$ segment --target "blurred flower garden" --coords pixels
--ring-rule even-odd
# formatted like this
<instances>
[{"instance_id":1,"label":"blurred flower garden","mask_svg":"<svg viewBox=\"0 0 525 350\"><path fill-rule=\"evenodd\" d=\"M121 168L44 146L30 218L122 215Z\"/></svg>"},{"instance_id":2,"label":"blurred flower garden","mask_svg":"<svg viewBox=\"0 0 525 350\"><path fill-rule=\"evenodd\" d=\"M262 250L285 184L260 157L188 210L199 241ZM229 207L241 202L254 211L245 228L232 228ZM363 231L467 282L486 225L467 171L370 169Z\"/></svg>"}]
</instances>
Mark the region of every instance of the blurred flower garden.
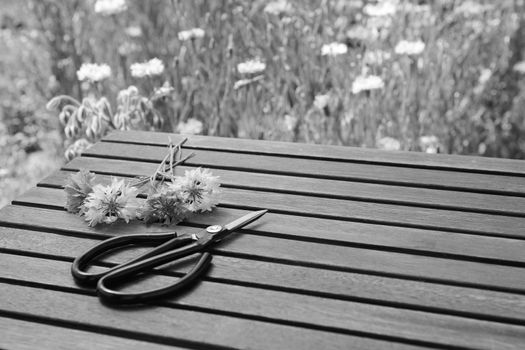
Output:
<instances>
[{"instance_id":1,"label":"blurred flower garden","mask_svg":"<svg viewBox=\"0 0 525 350\"><path fill-rule=\"evenodd\" d=\"M331 144L399 150L480 155L496 157L525 158L525 9L523 0L477 1L442 0L430 1L387 0L375 1L346 0L290 1L75 0L0 0L0 97L0 207L6 204L17 194L112 130L146 130L260 139Z\"/></svg>"}]
</instances>

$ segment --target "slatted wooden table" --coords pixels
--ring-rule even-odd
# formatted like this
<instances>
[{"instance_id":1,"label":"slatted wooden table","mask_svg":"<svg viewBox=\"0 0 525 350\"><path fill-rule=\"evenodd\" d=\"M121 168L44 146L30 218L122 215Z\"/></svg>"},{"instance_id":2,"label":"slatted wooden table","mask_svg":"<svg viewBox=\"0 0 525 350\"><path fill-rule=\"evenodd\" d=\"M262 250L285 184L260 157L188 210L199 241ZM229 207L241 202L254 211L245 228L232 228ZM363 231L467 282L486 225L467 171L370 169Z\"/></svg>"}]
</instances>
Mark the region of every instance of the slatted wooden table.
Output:
<instances>
[{"instance_id":1,"label":"slatted wooden table","mask_svg":"<svg viewBox=\"0 0 525 350\"><path fill-rule=\"evenodd\" d=\"M96 172L101 182L108 181L110 175L125 177L151 174L164 155L168 135L159 133L113 133L0 211L0 347L10 349L102 348L313 349L438 348L471 349L525 349L525 163L520 161L411 153L392 153L363 149L191 136L184 149L194 151L197 155L177 172L198 166L207 167L222 178L223 190L221 205L211 214L194 216L175 229L189 232L213 223L225 223L251 209L268 208L271 212L216 249L213 265L204 280L185 294L143 308L112 309L101 304L92 290L75 285L69 271L72 259L98 241L123 232L165 231L165 227L136 224L89 227L80 218L64 211L65 195L62 187L71 172L83 168ZM99 263L107 267L136 255L137 251L118 252ZM147 283L161 285L177 277L176 271L166 270ZM170 135L176 143L181 135Z\"/></svg>"}]
</instances>

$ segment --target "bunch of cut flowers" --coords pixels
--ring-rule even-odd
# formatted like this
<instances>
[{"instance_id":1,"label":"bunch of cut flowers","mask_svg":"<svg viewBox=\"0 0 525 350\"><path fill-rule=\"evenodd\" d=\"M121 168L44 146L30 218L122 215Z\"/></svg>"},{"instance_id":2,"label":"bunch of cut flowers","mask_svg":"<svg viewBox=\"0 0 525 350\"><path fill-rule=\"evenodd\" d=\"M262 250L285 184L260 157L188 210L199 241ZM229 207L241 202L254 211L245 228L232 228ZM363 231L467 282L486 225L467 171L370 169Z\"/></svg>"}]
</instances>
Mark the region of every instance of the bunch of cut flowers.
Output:
<instances>
[{"instance_id":1,"label":"bunch of cut flowers","mask_svg":"<svg viewBox=\"0 0 525 350\"><path fill-rule=\"evenodd\" d=\"M96 184L96 175L86 170L82 170L70 176L64 189L67 195L66 208L69 212L82 215L91 227L101 223L110 224L123 219L127 224L132 220L141 220L147 223L175 224L183 220L191 213L210 211L219 203L220 186L219 178L213 175L208 169L198 168L191 170L186 170L184 176L175 176L174 168L196 155L192 153L185 157L182 156L182 146L188 139L184 139L180 144L173 145L170 139L168 146L168 153L151 176L138 177L129 182L113 178L110 185ZM136 197L142 193L146 195L146 199L142 200Z\"/></svg>"}]
</instances>

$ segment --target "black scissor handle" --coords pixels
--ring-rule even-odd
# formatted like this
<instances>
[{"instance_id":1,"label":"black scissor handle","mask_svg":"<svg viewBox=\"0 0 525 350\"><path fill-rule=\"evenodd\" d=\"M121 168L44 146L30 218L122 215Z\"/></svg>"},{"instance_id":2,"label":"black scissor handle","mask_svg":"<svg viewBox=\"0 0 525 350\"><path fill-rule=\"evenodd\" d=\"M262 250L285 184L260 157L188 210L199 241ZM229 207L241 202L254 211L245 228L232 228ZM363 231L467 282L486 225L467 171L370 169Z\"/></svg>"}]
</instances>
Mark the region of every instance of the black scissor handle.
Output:
<instances>
[{"instance_id":1,"label":"black scissor handle","mask_svg":"<svg viewBox=\"0 0 525 350\"><path fill-rule=\"evenodd\" d=\"M156 300L160 297L173 294L190 285L204 272L210 264L213 256L208 252L200 253L200 257L198 261L188 273L173 284L166 287L139 292L127 293L111 289L109 285L115 284L123 280L128 280L139 273L151 270L155 267L163 265L167 263L176 261L180 259L202 251L202 246L197 241L184 247L142 260L120 267L105 275L98 281L97 288L98 294L102 301L113 304L132 304L143 303Z\"/></svg>"},{"instance_id":2,"label":"black scissor handle","mask_svg":"<svg viewBox=\"0 0 525 350\"><path fill-rule=\"evenodd\" d=\"M86 285L95 285L102 276L119 268L164 252L168 250L188 244L194 240L190 236L186 235L178 237L174 231L169 233L134 234L118 236L105 240L97 244L76 258L72 264L71 271L74 278L78 283ZM98 273L89 273L85 271L94 259L111 251L118 248L122 248L127 246L146 245L153 245L163 243L159 246L129 261Z\"/></svg>"}]
</instances>

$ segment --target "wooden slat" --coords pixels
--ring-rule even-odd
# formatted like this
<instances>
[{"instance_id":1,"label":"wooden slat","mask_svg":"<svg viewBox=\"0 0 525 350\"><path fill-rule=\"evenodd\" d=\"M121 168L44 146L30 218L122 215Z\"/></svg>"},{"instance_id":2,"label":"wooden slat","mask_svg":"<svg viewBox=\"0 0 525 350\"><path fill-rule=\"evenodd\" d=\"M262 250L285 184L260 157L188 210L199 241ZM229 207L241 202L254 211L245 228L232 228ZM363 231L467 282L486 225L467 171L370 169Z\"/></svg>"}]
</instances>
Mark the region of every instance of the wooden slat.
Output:
<instances>
[{"instance_id":1,"label":"wooden slat","mask_svg":"<svg viewBox=\"0 0 525 350\"><path fill-rule=\"evenodd\" d=\"M463 318L432 314L415 311L314 297L242 287L203 282L185 294L177 297L166 299L161 305L196 307L210 311L224 311L241 317L245 315L262 317L266 320L274 322L284 318L288 321L305 326L309 324L324 326L327 330L331 328L375 335L401 338L454 346L478 346L491 340L495 340L511 346L521 337L525 337L525 328ZM0 277L16 280L20 282L47 285L53 288L60 287L70 290L79 289L68 274L70 267L69 263L51 261L42 259L12 256L6 256L0 270ZM148 281L146 288L158 288L170 282L170 277L160 276ZM466 328L470 329L470 335L479 339L472 341L457 331ZM160 317L172 310L160 308L157 313Z\"/></svg>"},{"instance_id":2,"label":"wooden slat","mask_svg":"<svg viewBox=\"0 0 525 350\"><path fill-rule=\"evenodd\" d=\"M15 350L37 349L44 350L68 349L89 350L95 349L100 350L125 349L177 350L184 348L160 344L139 340L135 340L124 337L120 337L81 330L40 323L32 322L10 318L0 317L0 327L2 335L0 338L0 348L4 349Z\"/></svg>"},{"instance_id":3,"label":"wooden slat","mask_svg":"<svg viewBox=\"0 0 525 350\"><path fill-rule=\"evenodd\" d=\"M109 141L130 143L151 144L164 146L170 137L175 143L182 141L183 137L188 137L187 148L214 149L236 152L244 152L256 154L289 155L304 157L351 161L369 163L402 165L443 169L471 170L475 171L525 175L525 162L505 159L450 155L432 155L416 152L387 152L379 150L350 147L342 147L283 142L251 140L203 136L160 133L148 133L137 131L117 132L107 135L104 140Z\"/></svg>"},{"instance_id":4,"label":"wooden slat","mask_svg":"<svg viewBox=\"0 0 525 350\"><path fill-rule=\"evenodd\" d=\"M96 297L29 287L0 283L0 292L3 296L0 302L0 309L10 312L15 312L55 319L60 321L80 323L92 327L98 327L119 332L131 332L135 334L147 334L150 339L159 339L176 344L199 346L203 348L214 348L218 347L264 349L286 348L307 349L346 349L351 346L357 349L366 349L390 346L394 348L406 348L408 346L354 336L296 327L195 311L155 306L144 308L113 309L101 304ZM506 330L509 334L500 335L495 334L495 340L501 341L509 347L515 342L514 338L519 334L519 328L515 326Z\"/></svg>"},{"instance_id":5,"label":"wooden slat","mask_svg":"<svg viewBox=\"0 0 525 350\"><path fill-rule=\"evenodd\" d=\"M203 279L207 281L245 286L256 286L261 289L284 290L305 295L320 295L324 297L346 300L365 300L370 303L408 307L414 309L474 317L484 319L505 321L522 324L525 322L525 296L521 295L428 283L352 273L348 273L267 262L251 262L244 259L214 256L213 267ZM0 227L0 248L4 251L21 254L51 257L71 261L89 247L97 243L98 239L61 236L50 233ZM115 253L105 259L108 263L119 263L129 260L147 249L136 248Z\"/></svg>"},{"instance_id":6,"label":"wooden slat","mask_svg":"<svg viewBox=\"0 0 525 350\"><path fill-rule=\"evenodd\" d=\"M101 307L91 291L77 287L68 273L70 261L90 243L120 233L166 230L156 225L147 227L138 223L90 228L77 217L62 210L64 171L51 177L0 213L0 293L7 298L0 299L0 315L115 336L188 347L313 348L384 348L388 345L403 347L408 344L447 348L519 348L525 338L525 262L523 257L524 233L525 173L509 162L493 169L474 163L461 169L459 159L435 165L410 161L395 163L374 158L352 159L339 155L337 161L321 154L305 155L298 147L286 155L284 145L249 149L251 141L233 146L225 140L206 146L204 137L201 144L187 143L197 154L187 167L206 165L226 178L222 207L209 214L190 217L180 229L193 232L202 226L230 221L254 208L269 208L273 211L214 250L213 266L200 284L190 292L150 309L114 310ZM78 163L99 164L101 173L133 175L133 164L148 174L165 152L164 141L148 146L138 140L125 142L115 139L95 145ZM139 248L117 253L107 258L109 264L122 261L144 250ZM173 272L167 272L145 281L148 285L159 286L174 278ZM110 158L133 161L104 160L103 148ZM333 147L335 152L347 153L343 148Z\"/></svg>"},{"instance_id":7,"label":"wooden slat","mask_svg":"<svg viewBox=\"0 0 525 350\"><path fill-rule=\"evenodd\" d=\"M341 245L350 245L389 249L411 252L419 252L441 256L461 256L474 259L509 263L515 265L525 265L525 241L512 239L458 234L446 232L417 229L331 220L327 231L326 220L322 219L282 215L266 214L272 216L279 222L288 223L285 230L282 225L275 225L274 221L264 222L263 231L257 231L263 234L268 234L266 229L272 229L271 235L278 237L320 242ZM88 230L85 223L80 220L71 221L71 214L59 211L23 206L8 206L4 209L5 215L2 221L9 224L23 224L29 222L34 226L49 227L53 225L52 219L58 222L67 221L73 231L83 231ZM225 222L229 218L246 212L232 209L223 209L219 214L213 213L203 217L201 223ZM100 225L92 232L111 232L114 226ZM144 227L131 225L128 230L144 230ZM226 213L230 213L228 217L221 217ZM156 226L152 226L147 229L152 230ZM161 228L162 232L167 228Z\"/></svg>"},{"instance_id":8,"label":"wooden slat","mask_svg":"<svg viewBox=\"0 0 525 350\"><path fill-rule=\"evenodd\" d=\"M380 202L439 208L523 216L525 215L525 197L507 196L467 192L396 186L347 181L318 179L296 176L288 176L218 169L213 169L213 174L220 177L221 185L224 187L294 193L308 195L346 199L355 199L370 202ZM126 174L130 176L151 176L158 166L153 163L86 157L77 157L62 168L72 170L89 169L93 172L105 174ZM194 167L178 166L175 173L182 176L186 170L196 169ZM52 174L55 178L65 176L63 172ZM66 179L64 178L60 184L64 184Z\"/></svg>"},{"instance_id":9,"label":"wooden slat","mask_svg":"<svg viewBox=\"0 0 525 350\"><path fill-rule=\"evenodd\" d=\"M260 155L254 160L253 155L230 153L230 152L194 150L195 157L187 161L188 166L203 166L215 168L260 172L343 180L354 180L366 182L375 182L407 186L458 190L525 196L525 181L524 177L467 173L442 170L434 170L378 165L333 162L321 160L303 159ZM165 155L167 148L154 146L113 143L97 143L83 153L84 156L91 156L129 160L140 160L154 162L160 162Z\"/></svg>"},{"instance_id":10,"label":"wooden slat","mask_svg":"<svg viewBox=\"0 0 525 350\"><path fill-rule=\"evenodd\" d=\"M266 237L258 237L269 243L260 250L265 254L268 249L274 254L280 247L285 255L291 252L305 255L305 261L309 262L313 258L319 258L323 265L345 268L349 266L353 268L381 273L408 275L420 278L454 281L456 283L470 283L494 287L501 287L516 290L525 290L525 269L464 261L460 261L407 254L362 249L351 247L340 247L324 244L307 245L312 243ZM305 228L303 220L297 220L294 225L286 220L278 220L275 215L267 214L250 226L252 230L265 232L285 232L289 230L291 225L296 230ZM51 206L55 203L61 202L58 198L63 198L63 191L57 189L37 188L30 191L20 198L19 203L39 203ZM220 218L211 223L227 223L241 216L245 211L238 212L222 209L218 209L212 214L194 216L187 221L195 224L210 225L210 216L215 215ZM326 221L321 233L330 229L330 221ZM249 252L240 248L239 254L257 254L257 252ZM292 255L288 255L291 261L296 261L297 257ZM253 244L248 244L246 248L253 248ZM327 252L323 254L320 248L324 248ZM250 238L252 243L255 238Z\"/></svg>"},{"instance_id":11,"label":"wooden slat","mask_svg":"<svg viewBox=\"0 0 525 350\"><path fill-rule=\"evenodd\" d=\"M332 245L297 241L245 234L237 236L219 247L216 251L237 257L248 259L254 258L273 261L280 261L290 264L301 264L305 266L315 266L337 270L354 271L360 271L388 276L401 276L405 278L438 281L449 283L478 286L491 289L525 291L525 269L466 261L462 261L390 252L336 246ZM48 223L42 222L42 226L48 229L67 230L74 225L82 227L81 219L73 215L65 216L61 222L57 223L56 219L47 215ZM30 221L29 217L22 216L20 212L15 210L10 221L11 226L16 220L22 225ZM261 223L251 225L257 229L266 222L261 218ZM112 226L111 231L115 234L119 228ZM228 222L232 220L216 220L212 222ZM199 215L199 220L208 217L208 215ZM126 225L122 227L122 232L127 232ZM9 216L6 209L4 219ZM215 210L220 215L223 210ZM272 221L271 217L265 220Z\"/></svg>"},{"instance_id":12,"label":"wooden slat","mask_svg":"<svg viewBox=\"0 0 525 350\"><path fill-rule=\"evenodd\" d=\"M278 213L343 220L374 223L379 224L461 232L468 233L525 239L525 217L513 217L437 209L421 208L407 206L373 203L296 195L287 195L269 192L258 192L246 190L224 188L220 197L221 205L236 208L265 209ZM66 202L66 192L53 188L40 187L28 191L17 199L13 203L48 205L63 207ZM325 225L331 225L327 221Z\"/></svg>"}]
</instances>

